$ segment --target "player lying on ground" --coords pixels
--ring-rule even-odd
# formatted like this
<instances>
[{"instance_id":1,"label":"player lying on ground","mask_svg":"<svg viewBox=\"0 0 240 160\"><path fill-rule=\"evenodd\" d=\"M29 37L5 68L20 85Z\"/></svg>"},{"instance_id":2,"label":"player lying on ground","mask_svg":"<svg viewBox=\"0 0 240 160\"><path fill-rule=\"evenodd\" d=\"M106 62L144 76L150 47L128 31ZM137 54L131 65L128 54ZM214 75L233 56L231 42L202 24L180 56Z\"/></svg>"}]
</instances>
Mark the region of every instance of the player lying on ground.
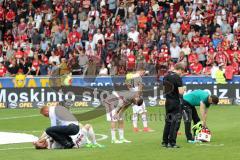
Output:
<instances>
[{"instance_id":1,"label":"player lying on ground","mask_svg":"<svg viewBox=\"0 0 240 160\"><path fill-rule=\"evenodd\" d=\"M94 131L92 126L89 124L84 125L84 126L79 124L80 128L80 129L77 135L71 136L71 138L74 144L74 148L83 148L81 147L95 148L97 147L101 148L104 146L97 143ZM33 143L36 149L64 149L64 146L63 146L55 141L49 136L48 136L45 131L41 137L40 137L38 141Z\"/></svg>"},{"instance_id":2,"label":"player lying on ground","mask_svg":"<svg viewBox=\"0 0 240 160\"><path fill-rule=\"evenodd\" d=\"M183 98L183 115L185 127L185 132L188 142L191 143L194 139L191 132L191 121L193 120L194 125L192 128L194 132L194 135L198 134L202 129L203 128L207 128L207 125L206 125L208 110L211 104L218 104L219 100L219 98L218 97L214 95L210 95L209 92L202 90L196 90L194 91L193 91L184 95ZM196 108L196 106L200 106L200 111L202 122L201 121L198 115Z\"/></svg>"},{"instance_id":3,"label":"player lying on ground","mask_svg":"<svg viewBox=\"0 0 240 160\"><path fill-rule=\"evenodd\" d=\"M117 92L115 91L105 99L103 100L103 104L106 108L107 121L109 121L111 125L111 142L114 143L129 143L132 141L128 141L124 136L124 121L123 114L122 114L126 109L126 108L130 106L134 103L137 104L136 101L137 101L136 97L137 97L135 92L125 91ZM116 139L116 131L118 125L119 136L119 140ZM138 106L142 105L143 101L140 105Z\"/></svg>"},{"instance_id":4,"label":"player lying on ground","mask_svg":"<svg viewBox=\"0 0 240 160\"><path fill-rule=\"evenodd\" d=\"M143 88L142 77L145 73L145 71L143 70L138 71L133 73L128 73L126 76L126 83L129 90L134 92L138 92L138 95L139 97L142 96L143 92ZM133 124L133 128L134 132L138 132L139 131L138 126L138 115L141 115L143 126L144 127L143 131L147 132L149 131L147 119L147 112L146 107L144 101L143 104L140 106L139 106L135 104L132 105L133 113L132 118Z\"/></svg>"}]
</instances>

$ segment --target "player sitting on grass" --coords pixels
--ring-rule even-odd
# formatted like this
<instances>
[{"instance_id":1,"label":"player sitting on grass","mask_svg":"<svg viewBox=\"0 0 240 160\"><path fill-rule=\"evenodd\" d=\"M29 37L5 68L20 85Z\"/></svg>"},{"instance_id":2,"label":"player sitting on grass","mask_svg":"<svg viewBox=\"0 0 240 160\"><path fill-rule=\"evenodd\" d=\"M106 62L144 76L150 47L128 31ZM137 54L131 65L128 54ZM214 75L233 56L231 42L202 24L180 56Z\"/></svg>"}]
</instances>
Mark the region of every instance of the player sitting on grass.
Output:
<instances>
[{"instance_id":1,"label":"player sitting on grass","mask_svg":"<svg viewBox=\"0 0 240 160\"><path fill-rule=\"evenodd\" d=\"M143 85L142 82L142 77L145 73L145 71L143 70L141 70L134 73L128 73L126 76L126 83L129 90L134 92L138 92L139 99L142 94ZM139 106L135 104L134 103L132 107L133 111L132 119L133 123L133 128L134 132L138 132L139 131L138 126L138 115L141 115L142 119L143 127L144 127L143 131L145 132L149 132L148 124L147 119L147 112L146 107L144 101L143 104Z\"/></svg>"},{"instance_id":2,"label":"player sitting on grass","mask_svg":"<svg viewBox=\"0 0 240 160\"><path fill-rule=\"evenodd\" d=\"M98 144L96 140L95 135L93 128L90 124L87 124L83 126L79 124L80 128L80 129L77 135L71 136L72 141L73 139L74 147L72 148L80 148L84 147L91 148L101 148L105 146ZM38 141L33 143L36 149L64 149L64 146L63 146L55 141L49 136L44 132L42 136L40 137Z\"/></svg>"},{"instance_id":3,"label":"player sitting on grass","mask_svg":"<svg viewBox=\"0 0 240 160\"><path fill-rule=\"evenodd\" d=\"M103 104L106 108L107 122L108 120L111 124L111 142L114 143L129 143L132 141L128 141L124 136L124 124L123 111L125 110L120 110L123 108L125 109L134 103L137 104L136 101L137 100L136 97L138 97L136 93L137 92L125 91L120 91L118 92L114 91L114 92L103 100ZM118 125L119 136L119 140L116 139L116 131ZM138 106L142 105L143 101L140 105Z\"/></svg>"},{"instance_id":4,"label":"player sitting on grass","mask_svg":"<svg viewBox=\"0 0 240 160\"><path fill-rule=\"evenodd\" d=\"M218 104L219 100L219 98L218 97L214 95L210 95L209 92L202 90L197 90L193 91L184 95L183 98L183 115L185 127L185 132L187 139L189 143L192 143L194 139L191 132L191 122L193 119L194 125L192 128L194 135L197 135L203 128L207 128L207 127L206 123L208 110L211 104ZM201 122L196 109L195 106L200 106L200 112L202 120L202 122Z\"/></svg>"}]
</instances>

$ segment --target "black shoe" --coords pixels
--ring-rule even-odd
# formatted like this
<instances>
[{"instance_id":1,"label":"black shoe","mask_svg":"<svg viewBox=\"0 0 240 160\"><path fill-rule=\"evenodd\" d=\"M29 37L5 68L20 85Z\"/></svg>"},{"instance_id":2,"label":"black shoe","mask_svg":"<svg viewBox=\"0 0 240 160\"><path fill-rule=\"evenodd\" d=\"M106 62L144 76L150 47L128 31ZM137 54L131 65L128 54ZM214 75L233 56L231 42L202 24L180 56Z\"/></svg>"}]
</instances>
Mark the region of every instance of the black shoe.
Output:
<instances>
[{"instance_id":1,"label":"black shoe","mask_svg":"<svg viewBox=\"0 0 240 160\"><path fill-rule=\"evenodd\" d=\"M175 144L169 144L168 143L167 148L179 148L181 147Z\"/></svg>"},{"instance_id":2,"label":"black shoe","mask_svg":"<svg viewBox=\"0 0 240 160\"><path fill-rule=\"evenodd\" d=\"M168 144L167 146L167 143L162 142L161 145L163 147L167 148Z\"/></svg>"}]
</instances>

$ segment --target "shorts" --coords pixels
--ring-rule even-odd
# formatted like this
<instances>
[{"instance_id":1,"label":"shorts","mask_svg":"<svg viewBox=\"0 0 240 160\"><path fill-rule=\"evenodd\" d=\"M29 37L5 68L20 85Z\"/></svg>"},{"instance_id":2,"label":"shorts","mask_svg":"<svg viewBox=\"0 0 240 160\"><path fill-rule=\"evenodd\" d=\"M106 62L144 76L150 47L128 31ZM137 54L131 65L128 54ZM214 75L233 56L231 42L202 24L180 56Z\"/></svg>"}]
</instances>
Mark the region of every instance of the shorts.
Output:
<instances>
[{"instance_id":1,"label":"shorts","mask_svg":"<svg viewBox=\"0 0 240 160\"><path fill-rule=\"evenodd\" d=\"M143 102L143 104L141 106L135 105L132 106L133 110L133 114L141 114L147 112L145 104L145 102Z\"/></svg>"},{"instance_id":2,"label":"shorts","mask_svg":"<svg viewBox=\"0 0 240 160\"><path fill-rule=\"evenodd\" d=\"M85 146L88 142L87 134L87 130L83 127L84 128L81 128L77 135L71 136L72 140L73 138L73 143L79 148Z\"/></svg>"},{"instance_id":3,"label":"shorts","mask_svg":"<svg viewBox=\"0 0 240 160\"><path fill-rule=\"evenodd\" d=\"M112 122L122 121L123 119L123 115L122 115L119 117L115 117L117 110L118 109L115 109L111 111L106 113L107 121Z\"/></svg>"},{"instance_id":4,"label":"shorts","mask_svg":"<svg viewBox=\"0 0 240 160\"><path fill-rule=\"evenodd\" d=\"M121 107L126 103L126 102L123 96L118 96L120 95L116 92L112 92L114 93L110 96L106 98L108 99L104 100L103 105L105 106L106 110L107 121L114 122L116 122L120 120L123 120L123 116L119 117L115 117L115 116L117 112L120 108Z\"/></svg>"}]
</instances>

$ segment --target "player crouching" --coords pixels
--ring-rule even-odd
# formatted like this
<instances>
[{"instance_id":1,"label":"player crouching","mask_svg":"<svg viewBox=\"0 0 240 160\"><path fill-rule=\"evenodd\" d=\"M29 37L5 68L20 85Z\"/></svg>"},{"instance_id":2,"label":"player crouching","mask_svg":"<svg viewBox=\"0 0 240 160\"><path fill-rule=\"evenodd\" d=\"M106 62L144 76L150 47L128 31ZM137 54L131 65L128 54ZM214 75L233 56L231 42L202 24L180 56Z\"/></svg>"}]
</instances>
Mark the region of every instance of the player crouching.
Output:
<instances>
[{"instance_id":1,"label":"player crouching","mask_svg":"<svg viewBox=\"0 0 240 160\"><path fill-rule=\"evenodd\" d=\"M93 128L90 124L87 124L83 126L82 125L78 125L81 127L77 135L71 136L72 140L73 140L74 146L73 148L81 148L85 147L90 148L100 148L104 147L104 146L97 143L95 135ZM33 143L36 149L64 149L64 146L63 146L55 141L49 136L44 132L42 136L40 137L38 141Z\"/></svg>"},{"instance_id":2,"label":"player crouching","mask_svg":"<svg viewBox=\"0 0 240 160\"><path fill-rule=\"evenodd\" d=\"M128 88L130 92L136 92L136 98L137 96L140 100L143 93L143 89L142 76L146 73L144 69L140 69L139 71L131 73L128 73L126 76L126 80L127 88ZM138 115L141 115L143 126L144 127L143 131L145 132L149 132L148 124L147 119L147 112L146 107L144 102L143 100L142 105L138 106L137 104L133 104L132 108L133 110L132 120L133 122L133 128L134 132L138 132L139 131L138 126Z\"/></svg>"},{"instance_id":3,"label":"player crouching","mask_svg":"<svg viewBox=\"0 0 240 160\"><path fill-rule=\"evenodd\" d=\"M134 132L138 132L139 131L138 126L138 115L141 115L143 126L144 127L143 131L145 132L149 132L148 124L147 119L147 112L144 100L142 104L143 105L137 106L139 105L135 104L132 106L133 110L133 118L132 116L133 125L134 129L133 127Z\"/></svg>"},{"instance_id":4,"label":"player crouching","mask_svg":"<svg viewBox=\"0 0 240 160\"><path fill-rule=\"evenodd\" d=\"M133 104L137 104L138 106L142 105L143 101L143 100L138 97L136 93L136 92L123 91L119 92L114 91L114 92L103 101L104 106L106 107L107 117L107 122L108 120L111 124L111 131L112 143L129 143L132 141L128 141L124 136L124 119L123 114L126 109ZM116 139L116 130L118 125L119 137L120 141Z\"/></svg>"}]
</instances>

